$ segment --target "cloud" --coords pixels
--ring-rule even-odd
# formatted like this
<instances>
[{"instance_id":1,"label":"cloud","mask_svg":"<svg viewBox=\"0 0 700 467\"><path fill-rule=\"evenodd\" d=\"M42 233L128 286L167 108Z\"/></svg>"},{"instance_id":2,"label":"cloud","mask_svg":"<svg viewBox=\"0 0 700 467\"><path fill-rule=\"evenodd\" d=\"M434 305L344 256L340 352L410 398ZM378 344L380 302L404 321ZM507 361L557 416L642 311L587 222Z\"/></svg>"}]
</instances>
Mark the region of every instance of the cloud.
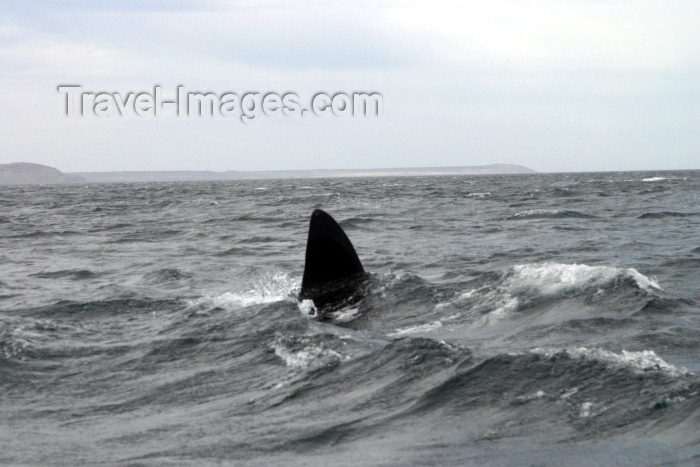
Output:
<instances>
[{"instance_id":1,"label":"cloud","mask_svg":"<svg viewBox=\"0 0 700 467\"><path fill-rule=\"evenodd\" d=\"M98 2L89 6L81 5L70 12L52 7L37 17L16 10L11 16L13 21L24 26L26 31L37 30L56 38L116 51L135 60L156 62L214 60L279 70L326 69L330 70L381 69L410 66L430 54L430 47L410 34L397 35L397 31L388 30L375 11L332 4L322 8L302 8L290 6L289 2L269 2L262 7L243 2L179 2L173 5L163 2L148 2L137 7L128 2L118 7ZM203 6L199 11L191 9L195 4Z\"/></svg>"},{"instance_id":2,"label":"cloud","mask_svg":"<svg viewBox=\"0 0 700 467\"><path fill-rule=\"evenodd\" d=\"M700 8L696 3L684 1L654 2L624 1L570 1L538 0L523 2L507 0L492 0L488 2L441 2L442 8L436 8L434 1L428 5L418 4L410 8L403 6L387 9L385 15L387 21L399 27L412 30L440 42L443 57L449 60L497 67L567 69L609 69L668 70L699 63L700 35L696 26L700 18Z\"/></svg>"},{"instance_id":3,"label":"cloud","mask_svg":"<svg viewBox=\"0 0 700 467\"><path fill-rule=\"evenodd\" d=\"M74 170L159 168L248 169L423 165L453 165L498 162L520 163L541 170L582 170L697 166L697 82L700 77L700 20L697 2L672 0L666 2L617 0L448 2L439 0L365 3L322 1L302 3L283 1L219 1L29 2L4 4L0 11L0 96L0 156L11 160L46 157L43 162ZM106 120L66 120L61 114L62 97L55 90L58 83L79 83L92 90L137 91L162 83L166 90L182 83L195 90L300 92L379 91L385 96L385 114L379 121L305 120L263 121L253 129L221 120L142 119Z\"/></svg>"},{"instance_id":4,"label":"cloud","mask_svg":"<svg viewBox=\"0 0 700 467\"><path fill-rule=\"evenodd\" d=\"M56 40L41 40L24 42L7 47L0 48L0 66L17 74L47 75L68 77L79 76L83 79L104 76L122 76L134 74L138 68L136 61L127 57L120 51L92 45L70 42L60 42Z\"/></svg>"}]
</instances>

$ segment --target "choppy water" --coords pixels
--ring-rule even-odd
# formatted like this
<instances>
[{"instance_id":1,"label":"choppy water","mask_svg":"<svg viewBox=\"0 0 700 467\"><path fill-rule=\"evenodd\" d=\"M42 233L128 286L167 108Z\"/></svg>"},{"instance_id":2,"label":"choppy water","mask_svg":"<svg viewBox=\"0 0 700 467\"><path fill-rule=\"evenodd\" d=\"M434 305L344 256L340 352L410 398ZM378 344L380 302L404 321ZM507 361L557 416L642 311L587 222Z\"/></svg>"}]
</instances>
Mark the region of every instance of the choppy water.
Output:
<instances>
[{"instance_id":1,"label":"choppy water","mask_svg":"<svg viewBox=\"0 0 700 467\"><path fill-rule=\"evenodd\" d=\"M0 187L0 463L250 464L635 465L700 464L700 171L679 172L309 180ZM346 230L371 277L368 296L356 307L337 312L331 322L314 322L295 298L302 273L308 216L317 206L330 212Z\"/></svg>"}]
</instances>

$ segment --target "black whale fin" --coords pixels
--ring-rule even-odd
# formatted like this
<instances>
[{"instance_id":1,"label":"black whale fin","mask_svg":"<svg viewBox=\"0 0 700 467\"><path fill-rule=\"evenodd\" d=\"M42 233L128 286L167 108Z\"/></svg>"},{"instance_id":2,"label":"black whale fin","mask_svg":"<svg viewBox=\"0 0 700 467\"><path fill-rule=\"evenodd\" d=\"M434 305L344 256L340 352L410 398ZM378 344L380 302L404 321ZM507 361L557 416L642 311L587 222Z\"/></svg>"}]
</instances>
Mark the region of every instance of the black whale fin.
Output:
<instances>
[{"instance_id":1,"label":"black whale fin","mask_svg":"<svg viewBox=\"0 0 700 467\"><path fill-rule=\"evenodd\" d=\"M362 265L352 244L345 233L335 220L323 210L317 209L311 215L306 251L305 266L299 299L312 299L317 309L325 308L348 300L358 295L358 285L366 275Z\"/></svg>"}]
</instances>

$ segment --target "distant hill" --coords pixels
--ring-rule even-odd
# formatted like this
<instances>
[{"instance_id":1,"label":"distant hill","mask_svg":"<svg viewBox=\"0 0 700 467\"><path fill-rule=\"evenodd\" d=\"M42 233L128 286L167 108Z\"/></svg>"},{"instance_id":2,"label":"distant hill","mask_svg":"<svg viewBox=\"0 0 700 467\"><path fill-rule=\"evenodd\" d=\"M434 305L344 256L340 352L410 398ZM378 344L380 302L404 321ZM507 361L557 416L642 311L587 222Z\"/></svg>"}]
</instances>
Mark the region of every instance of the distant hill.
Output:
<instances>
[{"instance_id":1,"label":"distant hill","mask_svg":"<svg viewBox=\"0 0 700 467\"><path fill-rule=\"evenodd\" d=\"M353 177L391 176L469 175L488 174L524 174L537 172L525 167L511 164L497 164L482 166L466 166L444 167L363 169L331 169L264 171L225 171L221 172L207 171L128 171L63 173L57 169L44 165L29 163L12 163L10 164L0 164L0 185L33 184L91 183L146 182L173 181L237 180L252 179L322 178Z\"/></svg>"},{"instance_id":2,"label":"distant hill","mask_svg":"<svg viewBox=\"0 0 700 467\"><path fill-rule=\"evenodd\" d=\"M0 164L0 185L46 184L58 184L77 183L86 182L81 176L65 174L53 167L32 163L16 162L18 163Z\"/></svg>"}]
</instances>

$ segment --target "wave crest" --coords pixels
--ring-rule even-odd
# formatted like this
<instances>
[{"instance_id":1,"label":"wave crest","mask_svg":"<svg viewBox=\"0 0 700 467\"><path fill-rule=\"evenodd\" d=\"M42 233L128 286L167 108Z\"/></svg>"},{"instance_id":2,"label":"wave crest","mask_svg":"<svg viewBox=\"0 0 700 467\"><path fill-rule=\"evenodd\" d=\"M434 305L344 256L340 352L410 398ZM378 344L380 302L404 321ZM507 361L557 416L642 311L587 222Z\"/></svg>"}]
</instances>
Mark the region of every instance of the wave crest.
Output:
<instances>
[{"instance_id":1,"label":"wave crest","mask_svg":"<svg viewBox=\"0 0 700 467\"><path fill-rule=\"evenodd\" d=\"M657 281L653 278L645 276L633 268L618 268L610 266L590 266L583 264L568 264L548 262L544 263L517 265L513 267L513 273L506 281L505 285L512 292L528 292L533 291L540 295L548 296L561 294L569 291L603 286L616 280L628 278L633 280L640 289L650 292L652 288L661 289Z\"/></svg>"},{"instance_id":2,"label":"wave crest","mask_svg":"<svg viewBox=\"0 0 700 467\"><path fill-rule=\"evenodd\" d=\"M615 367L629 369L637 373L643 373L651 371L659 372L673 376L683 376L691 374L688 370L682 367L677 367L667 362L658 356L653 350L631 351L623 350L619 353L599 348L575 347L563 349L534 348L529 352L540 355L551 360L561 355L566 355L571 358L600 362Z\"/></svg>"},{"instance_id":3,"label":"wave crest","mask_svg":"<svg viewBox=\"0 0 700 467\"><path fill-rule=\"evenodd\" d=\"M336 347L341 344L335 336L318 335L314 336L303 336L299 337L283 336L279 336L271 347L277 356L283 360L288 367L300 369L318 368L336 364L349 358L349 357L341 353Z\"/></svg>"},{"instance_id":4,"label":"wave crest","mask_svg":"<svg viewBox=\"0 0 700 467\"><path fill-rule=\"evenodd\" d=\"M507 220L522 219L554 218L595 218L596 216L573 210L542 209L528 209L530 210L519 211L511 216L506 218Z\"/></svg>"},{"instance_id":5,"label":"wave crest","mask_svg":"<svg viewBox=\"0 0 700 467\"><path fill-rule=\"evenodd\" d=\"M620 292L641 290L652 295L662 288L655 278L646 276L633 268L619 268L611 266L591 266L583 264L573 264L547 262L515 265L492 283L464 292L441 306L456 305L460 307L468 306L483 313L482 321L486 323L499 321L508 318L514 313L540 301L565 297L586 299L606 293L616 291Z\"/></svg>"}]
</instances>

